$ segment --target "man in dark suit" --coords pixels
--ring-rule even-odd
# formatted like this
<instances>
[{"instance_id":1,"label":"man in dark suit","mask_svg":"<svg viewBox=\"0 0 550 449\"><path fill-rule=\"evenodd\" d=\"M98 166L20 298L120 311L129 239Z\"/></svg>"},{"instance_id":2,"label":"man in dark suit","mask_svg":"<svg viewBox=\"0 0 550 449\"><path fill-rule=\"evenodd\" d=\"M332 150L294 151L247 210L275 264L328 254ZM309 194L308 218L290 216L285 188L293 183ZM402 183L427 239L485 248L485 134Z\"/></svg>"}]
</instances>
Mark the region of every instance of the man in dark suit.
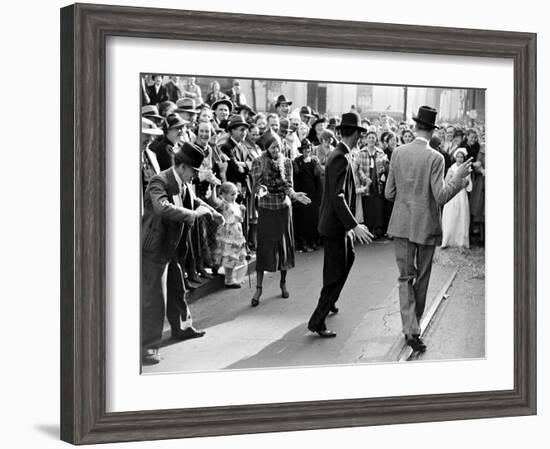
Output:
<instances>
[{"instance_id":1,"label":"man in dark suit","mask_svg":"<svg viewBox=\"0 0 550 449\"><path fill-rule=\"evenodd\" d=\"M424 311L435 246L441 245L442 233L440 209L466 185L464 179L471 170L471 159L462 164L453 177L446 184L444 180L445 165L443 156L428 145L435 128L436 110L428 106L421 106L416 117L416 139L395 149L392 156L385 192L386 198L394 203L387 233L393 237L397 265L399 272L398 283L402 329L407 343L413 350L422 352L426 350L426 345L421 339L420 321Z\"/></svg>"},{"instance_id":2,"label":"man in dark suit","mask_svg":"<svg viewBox=\"0 0 550 449\"><path fill-rule=\"evenodd\" d=\"M245 160L247 152L243 144L249 125L240 115L232 115L227 123L226 130L229 134L229 138L220 148L221 152L227 156L228 160L228 165L226 175L226 181L235 183L241 189L241 193L245 196L245 192L247 188L247 184L249 170Z\"/></svg>"},{"instance_id":3,"label":"man in dark suit","mask_svg":"<svg viewBox=\"0 0 550 449\"><path fill-rule=\"evenodd\" d=\"M161 170L165 170L171 167L173 163L173 158L182 142L182 137L188 122L182 119L176 112L167 117L164 129L164 135L150 144L150 150L155 153L160 169Z\"/></svg>"},{"instance_id":4,"label":"man in dark suit","mask_svg":"<svg viewBox=\"0 0 550 449\"><path fill-rule=\"evenodd\" d=\"M170 325L172 339L179 340L202 337L205 332L196 330L192 325L191 315L185 299L185 290L180 262L184 257L186 249L186 235L197 217L207 215L212 216L217 223L222 224L224 220L222 215L202 201L194 196L189 183L196 174L204 158L204 154L197 146L185 142L179 152L174 155L174 166L152 177L144 195L144 211L142 221L141 244L142 251L141 264L141 320L142 364L155 364L160 362L159 349L163 327L165 311L165 294L166 296L166 316Z\"/></svg>"},{"instance_id":5,"label":"man in dark suit","mask_svg":"<svg viewBox=\"0 0 550 449\"><path fill-rule=\"evenodd\" d=\"M354 217L355 211L355 184L351 161L351 149L356 146L361 133L368 131L360 126L360 116L356 113L344 113L338 129L342 134L342 139L328 157L325 172L324 188L321 206L318 230L323 239L324 250L323 285L318 303L308 323L308 329L324 338L336 337L336 333L327 329L325 319L330 312L337 313L338 309L335 305L353 264L354 260L354 237L362 243L370 243L373 236L366 226L359 224Z\"/></svg>"},{"instance_id":6,"label":"man in dark suit","mask_svg":"<svg viewBox=\"0 0 550 449\"><path fill-rule=\"evenodd\" d=\"M162 75L152 75L153 84L147 87L147 95L149 98L149 104L156 105L169 99L167 92L166 87L162 85Z\"/></svg>"}]
</instances>

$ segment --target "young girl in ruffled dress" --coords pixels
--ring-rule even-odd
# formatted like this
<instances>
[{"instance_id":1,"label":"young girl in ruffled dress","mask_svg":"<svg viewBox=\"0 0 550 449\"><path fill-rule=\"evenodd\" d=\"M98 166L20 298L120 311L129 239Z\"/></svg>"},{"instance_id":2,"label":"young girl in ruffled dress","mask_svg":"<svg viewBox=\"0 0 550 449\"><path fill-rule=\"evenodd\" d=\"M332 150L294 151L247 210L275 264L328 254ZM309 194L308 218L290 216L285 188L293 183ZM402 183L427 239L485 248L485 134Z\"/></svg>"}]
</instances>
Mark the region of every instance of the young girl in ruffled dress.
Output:
<instances>
[{"instance_id":1,"label":"young girl in ruffled dress","mask_svg":"<svg viewBox=\"0 0 550 449\"><path fill-rule=\"evenodd\" d=\"M236 185L230 182L224 182L220 188L220 194L222 198L219 202L219 208L225 220L225 224L219 227L216 234L217 247L215 253L216 265L224 267L225 277L225 288L241 288L240 281L236 278L235 267L241 264L245 261L247 254L246 242L243 232L242 225L244 213L244 207L236 202L238 191Z\"/></svg>"},{"instance_id":2,"label":"young girl in ruffled dress","mask_svg":"<svg viewBox=\"0 0 550 449\"><path fill-rule=\"evenodd\" d=\"M444 205L442 215L442 248L452 247L463 248L469 248L469 237L470 215L468 195L467 192L471 192L472 188L471 176L469 174L466 179L466 187ZM454 157L456 161L450 168L446 176L446 181L450 180L459 166L467 159L467 153L466 149L461 147L454 151Z\"/></svg>"}]
</instances>

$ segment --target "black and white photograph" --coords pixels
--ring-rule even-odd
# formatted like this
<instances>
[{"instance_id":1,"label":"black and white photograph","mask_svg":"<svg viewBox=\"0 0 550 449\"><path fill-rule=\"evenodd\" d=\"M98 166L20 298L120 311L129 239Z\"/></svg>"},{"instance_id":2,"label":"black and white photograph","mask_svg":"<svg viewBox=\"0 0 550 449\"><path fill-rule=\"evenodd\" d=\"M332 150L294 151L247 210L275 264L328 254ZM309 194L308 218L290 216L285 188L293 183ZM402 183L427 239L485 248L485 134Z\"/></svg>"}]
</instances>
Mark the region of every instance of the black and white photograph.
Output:
<instances>
[{"instance_id":1,"label":"black and white photograph","mask_svg":"<svg viewBox=\"0 0 550 449\"><path fill-rule=\"evenodd\" d=\"M485 90L452 86L424 86L224 77L184 73L141 73L135 95L140 95L141 255L140 365L142 374L178 373L430 361L456 361L486 358L485 249L485 177L486 173Z\"/></svg>"}]
</instances>

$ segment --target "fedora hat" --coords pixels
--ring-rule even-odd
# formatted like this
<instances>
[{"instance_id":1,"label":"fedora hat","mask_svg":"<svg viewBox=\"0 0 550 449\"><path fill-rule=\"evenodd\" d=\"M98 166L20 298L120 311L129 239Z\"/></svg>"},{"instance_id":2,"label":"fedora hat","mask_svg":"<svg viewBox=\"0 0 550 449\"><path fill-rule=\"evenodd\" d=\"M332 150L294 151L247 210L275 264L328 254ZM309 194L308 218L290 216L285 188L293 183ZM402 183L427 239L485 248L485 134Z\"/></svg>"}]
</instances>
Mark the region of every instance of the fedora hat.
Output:
<instances>
[{"instance_id":1,"label":"fedora hat","mask_svg":"<svg viewBox=\"0 0 550 449\"><path fill-rule=\"evenodd\" d=\"M215 111L219 105L224 104L227 106L228 106L229 112L231 113L233 109L233 103L228 99L222 99L215 101L212 105L212 110Z\"/></svg>"},{"instance_id":2,"label":"fedora hat","mask_svg":"<svg viewBox=\"0 0 550 449\"><path fill-rule=\"evenodd\" d=\"M163 135L163 133L161 129L156 126L154 122L146 118L142 117L142 126L141 130L142 134L154 135L156 136Z\"/></svg>"},{"instance_id":3,"label":"fedora hat","mask_svg":"<svg viewBox=\"0 0 550 449\"><path fill-rule=\"evenodd\" d=\"M299 149L299 150L310 149L312 148L312 144L310 140L306 138L304 138L301 142Z\"/></svg>"},{"instance_id":4,"label":"fedora hat","mask_svg":"<svg viewBox=\"0 0 550 449\"><path fill-rule=\"evenodd\" d=\"M418 114L415 116L413 116L413 120L425 126L430 127L433 129L437 129L440 127L435 125L436 118L437 114L437 110L428 106L421 106L418 111Z\"/></svg>"},{"instance_id":5,"label":"fedora hat","mask_svg":"<svg viewBox=\"0 0 550 449\"><path fill-rule=\"evenodd\" d=\"M292 105L292 101L289 101L284 94L280 94L282 95L279 95L276 102L275 107L279 107L281 104L285 104Z\"/></svg>"},{"instance_id":6,"label":"fedora hat","mask_svg":"<svg viewBox=\"0 0 550 449\"><path fill-rule=\"evenodd\" d=\"M302 106L299 113L308 117L313 117L312 109L309 106L305 105L306 106Z\"/></svg>"},{"instance_id":7,"label":"fedora hat","mask_svg":"<svg viewBox=\"0 0 550 449\"><path fill-rule=\"evenodd\" d=\"M158 109L160 115L164 117L168 116L169 115L174 112L177 108L176 104L174 102L170 101L164 101L159 104Z\"/></svg>"},{"instance_id":8,"label":"fedora hat","mask_svg":"<svg viewBox=\"0 0 550 449\"><path fill-rule=\"evenodd\" d=\"M311 125L311 127L314 128L317 124L322 123L326 123L327 121L328 120L324 117L318 117Z\"/></svg>"},{"instance_id":9,"label":"fedora hat","mask_svg":"<svg viewBox=\"0 0 550 449\"><path fill-rule=\"evenodd\" d=\"M190 123L179 116L179 114L175 113L169 115L166 119L166 130L181 128L187 124Z\"/></svg>"},{"instance_id":10,"label":"fedora hat","mask_svg":"<svg viewBox=\"0 0 550 449\"><path fill-rule=\"evenodd\" d=\"M164 117L160 116L157 106L153 105L146 105L144 106L143 106L141 111L143 116L147 118L152 119L151 118L159 120L164 120Z\"/></svg>"},{"instance_id":11,"label":"fedora hat","mask_svg":"<svg viewBox=\"0 0 550 449\"><path fill-rule=\"evenodd\" d=\"M343 113L340 124L336 127L336 131L345 128L350 128L359 130L361 132L367 132L367 129L361 126L360 127L361 119L358 113L354 112Z\"/></svg>"},{"instance_id":12,"label":"fedora hat","mask_svg":"<svg viewBox=\"0 0 550 449\"><path fill-rule=\"evenodd\" d=\"M240 113L241 111L246 110L249 114L254 115L255 115L258 113L252 109L249 105L243 104L245 105L238 105L235 107L235 111L236 113Z\"/></svg>"},{"instance_id":13,"label":"fedora hat","mask_svg":"<svg viewBox=\"0 0 550 449\"><path fill-rule=\"evenodd\" d=\"M232 129L240 126L244 126L248 129L250 126L242 117L241 115L232 115L229 119L226 128L227 131L230 131Z\"/></svg>"},{"instance_id":14,"label":"fedora hat","mask_svg":"<svg viewBox=\"0 0 550 449\"><path fill-rule=\"evenodd\" d=\"M176 112L185 112L198 114L200 111L196 109L196 107L195 100L191 98L181 98L176 102L176 106L177 106Z\"/></svg>"},{"instance_id":15,"label":"fedora hat","mask_svg":"<svg viewBox=\"0 0 550 449\"><path fill-rule=\"evenodd\" d=\"M178 165L182 163L198 171L205 157L205 153L197 146L188 142L184 142L181 146L180 150L174 155L174 165Z\"/></svg>"}]
</instances>

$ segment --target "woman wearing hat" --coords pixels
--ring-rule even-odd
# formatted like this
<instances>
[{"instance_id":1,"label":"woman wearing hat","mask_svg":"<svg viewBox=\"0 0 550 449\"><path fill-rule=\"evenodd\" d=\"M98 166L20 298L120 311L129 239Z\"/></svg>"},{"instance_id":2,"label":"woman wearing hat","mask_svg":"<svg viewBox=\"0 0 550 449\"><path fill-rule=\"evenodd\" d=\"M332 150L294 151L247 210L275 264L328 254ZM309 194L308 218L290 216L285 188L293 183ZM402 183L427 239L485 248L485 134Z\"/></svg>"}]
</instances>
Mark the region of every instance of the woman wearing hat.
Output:
<instances>
[{"instance_id":1,"label":"woman wearing hat","mask_svg":"<svg viewBox=\"0 0 550 449\"><path fill-rule=\"evenodd\" d=\"M256 265L257 281L257 286L251 302L252 307L257 306L261 297L264 271L274 272L281 271L280 287L282 298L289 298L289 293L286 287L286 275L288 270L294 267L294 244L292 224L291 201L295 201L306 205L312 202L304 192L295 192L293 188L292 169L292 162L283 156L281 138L272 131L268 131L265 141L266 150L253 162L251 172L254 190L258 195L258 222L257 237L258 241Z\"/></svg>"},{"instance_id":2,"label":"woman wearing hat","mask_svg":"<svg viewBox=\"0 0 550 449\"><path fill-rule=\"evenodd\" d=\"M318 159L312 155L312 146L310 140L304 139L301 143L299 150L301 154L292 161L293 165L293 170L294 188L305 193L311 200L311 204L305 205L297 202L293 204L293 215L295 235L295 240L298 244L298 248L305 252L309 252L316 249L316 243L319 237L317 231L319 210L322 191L321 177L322 171Z\"/></svg>"},{"instance_id":3,"label":"woman wearing hat","mask_svg":"<svg viewBox=\"0 0 550 449\"><path fill-rule=\"evenodd\" d=\"M449 247L469 248L470 207L467 192L471 192L472 188L471 175L466 176L467 181L465 189L460 190L443 208L442 217L442 227L443 235L441 248ZM468 153L465 148L460 147L455 151L453 155L456 161L450 168L446 176L446 182L453 178L459 166L463 164L467 158Z\"/></svg>"},{"instance_id":4,"label":"woman wearing hat","mask_svg":"<svg viewBox=\"0 0 550 449\"><path fill-rule=\"evenodd\" d=\"M322 117L317 119L312 123L310 131L308 135L308 139L314 147L320 144L320 139L323 132L327 127L327 122L326 118Z\"/></svg>"}]
</instances>

